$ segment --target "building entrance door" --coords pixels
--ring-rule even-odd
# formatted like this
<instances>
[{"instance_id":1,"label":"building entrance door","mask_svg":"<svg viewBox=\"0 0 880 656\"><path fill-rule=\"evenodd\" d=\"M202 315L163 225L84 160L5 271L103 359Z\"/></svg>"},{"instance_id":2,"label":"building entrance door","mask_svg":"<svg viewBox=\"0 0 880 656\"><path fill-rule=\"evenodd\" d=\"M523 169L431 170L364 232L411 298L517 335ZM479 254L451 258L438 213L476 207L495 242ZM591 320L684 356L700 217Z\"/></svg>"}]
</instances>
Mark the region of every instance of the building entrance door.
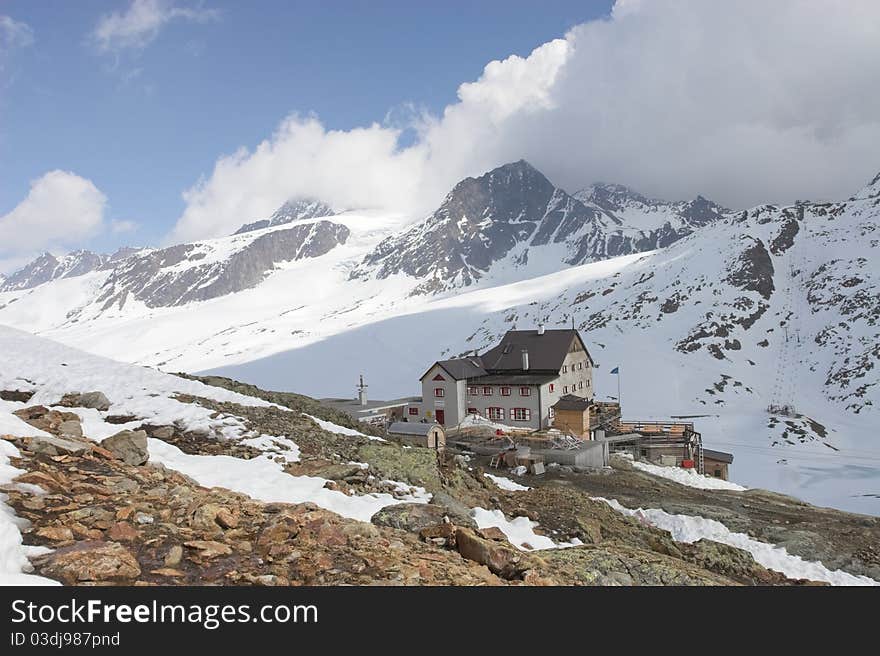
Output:
<instances>
[{"instance_id":1,"label":"building entrance door","mask_svg":"<svg viewBox=\"0 0 880 656\"><path fill-rule=\"evenodd\" d=\"M441 425L445 425L445 411L442 409L437 409L436 412L436 421Z\"/></svg>"}]
</instances>

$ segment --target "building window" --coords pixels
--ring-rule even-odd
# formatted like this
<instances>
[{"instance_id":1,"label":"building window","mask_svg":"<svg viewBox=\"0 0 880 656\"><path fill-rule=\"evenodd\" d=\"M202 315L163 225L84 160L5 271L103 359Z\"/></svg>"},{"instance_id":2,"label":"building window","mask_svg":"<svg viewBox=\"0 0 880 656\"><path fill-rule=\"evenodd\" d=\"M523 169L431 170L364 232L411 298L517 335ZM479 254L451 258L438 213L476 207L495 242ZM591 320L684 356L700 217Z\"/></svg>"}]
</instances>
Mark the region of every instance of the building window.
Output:
<instances>
[{"instance_id":1,"label":"building window","mask_svg":"<svg viewBox=\"0 0 880 656\"><path fill-rule=\"evenodd\" d=\"M475 386L469 386L468 389L468 394L471 396L475 396L479 395L479 388Z\"/></svg>"},{"instance_id":2,"label":"building window","mask_svg":"<svg viewBox=\"0 0 880 656\"><path fill-rule=\"evenodd\" d=\"M553 383L550 383L549 386L549 392L554 392L555 386Z\"/></svg>"},{"instance_id":3,"label":"building window","mask_svg":"<svg viewBox=\"0 0 880 656\"><path fill-rule=\"evenodd\" d=\"M436 381L445 381L445 378L440 374L438 374L431 380Z\"/></svg>"},{"instance_id":4,"label":"building window","mask_svg":"<svg viewBox=\"0 0 880 656\"><path fill-rule=\"evenodd\" d=\"M568 366L563 364L562 373L567 373L568 369Z\"/></svg>"},{"instance_id":5,"label":"building window","mask_svg":"<svg viewBox=\"0 0 880 656\"><path fill-rule=\"evenodd\" d=\"M580 381L578 387L579 389L583 389L583 381Z\"/></svg>"},{"instance_id":6,"label":"building window","mask_svg":"<svg viewBox=\"0 0 880 656\"><path fill-rule=\"evenodd\" d=\"M435 388L434 391L434 396L437 397L444 397L445 393L443 388Z\"/></svg>"},{"instance_id":7,"label":"building window","mask_svg":"<svg viewBox=\"0 0 880 656\"><path fill-rule=\"evenodd\" d=\"M509 387L501 387L501 395L504 396L510 396L511 394L511 388Z\"/></svg>"},{"instance_id":8,"label":"building window","mask_svg":"<svg viewBox=\"0 0 880 656\"><path fill-rule=\"evenodd\" d=\"M511 412L512 412L512 419L515 421L531 421L531 412L529 408L513 408Z\"/></svg>"},{"instance_id":9,"label":"building window","mask_svg":"<svg viewBox=\"0 0 880 656\"><path fill-rule=\"evenodd\" d=\"M563 389L563 393L566 394L568 393L568 386L564 386Z\"/></svg>"},{"instance_id":10,"label":"building window","mask_svg":"<svg viewBox=\"0 0 880 656\"><path fill-rule=\"evenodd\" d=\"M414 407L410 407L408 410L408 414L411 416L416 416L420 413L419 412L418 408Z\"/></svg>"},{"instance_id":11,"label":"building window","mask_svg":"<svg viewBox=\"0 0 880 656\"><path fill-rule=\"evenodd\" d=\"M530 396L531 392L531 388L523 386L525 387L520 387L520 396Z\"/></svg>"},{"instance_id":12,"label":"building window","mask_svg":"<svg viewBox=\"0 0 880 656\"><path fill-rule=\"evenodd\" d=\"M491 420L504 420L504 409L499 407L488 407L487 412L488 418Z\"/></svg>"},{"instance_id":13,"label":"building window","mask_svg":"<svg viewBox=\"0 0 880 656\"><path fill-rule=\"evenodd\" d=\"M491 396L492 394L492 387L488 386L484 386L486 387L483 387L483 395L486 396Z\"/></svg>"},{"instance_id":14,"label":"building window","mask_svg":"<svg viewBox=\"0 0 880 656\"><path fill-rule=\"evenodd\" d=\"M555 410L552 406L551 408L550 406L548 416L550 420L553 420L555 417Z\"/></svg>"},{"instance_id":15,"label":"building window","mask_svg":"<svg viewBox=\"0 0 880 656\"><path fill-rule=\"evenodd\" d=\"M583 368L583 362L579 362L578 365L578 370L582 370Z\"/></svg>"}]
</instances>

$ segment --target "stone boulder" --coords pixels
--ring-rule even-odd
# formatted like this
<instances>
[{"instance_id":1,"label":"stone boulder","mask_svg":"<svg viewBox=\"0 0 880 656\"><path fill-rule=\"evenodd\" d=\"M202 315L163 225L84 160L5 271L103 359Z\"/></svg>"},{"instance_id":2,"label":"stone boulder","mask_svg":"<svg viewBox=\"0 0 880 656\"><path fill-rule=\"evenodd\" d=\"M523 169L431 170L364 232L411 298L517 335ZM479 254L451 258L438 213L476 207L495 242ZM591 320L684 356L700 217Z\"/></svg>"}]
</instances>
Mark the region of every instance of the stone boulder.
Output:
<instances>
[{"instance_id":1,"label":"stone boulder","mask_svg":"<svg viewBox=\"0 0 880 656\"><path fill-rule=\"evenodd\" d=\"M61 435L69 437L83 437L82 429L79 416L74 413L52 410L44 406L38 405L17 410L13 413L22 420L40 430L56 435Z\"/></svg>"},{"instance_id":2,"label":"stone boulder","mask_svg":"<svg viewBox=\"0 0 880 656\"><path fill-rule=\"evenodd\" d=\"M68 455L80 455L93 449L91 443L58 437L50 436L32 436L34 437L23 438L22 442L27 449L36 454L40 454L49 456Z\"/></svg>"},{"instance_id":3,"label":"stone boulder","mask_svg":"<svg viewBox=\"0 0 880 656\"><path fill-rule=\"evenodd\" d=\"M431 504L440 506L444 508L448 517L455 525L476 529L477 527L471 515L471 511L469 507L445 491L439 490L433 493Z\"/></svg>"},{"instance_id":4,"label":"stone boulder","mask_svg":"<svg viewBox=\"0 0 880 656\"><path fill-rule=\"evenodd\" d=\"M380 510L371 517L371 522L378 526L384 526L403 530L414 533L418 533L424 529L444 523L448 515L446 508L437 505L418 503L403 503L387 506Z\"/></svg>"},{"instance_id":5,"label":"stone boulder","mask_svg":"<svg viewBox=\"0 0 880 656\"><path fill-rule=\"evenodd\" d=\"M109 410L111 403L107 397L100 391L91 391L93 392L65 394L62 398L58 405L66 407L77 407L95 409L99 411L105 411Z\"/></svg>"},{"instance_id":6,"label":"stone boulder","mask_svg":"<svg viewBox=\"0 0 880 656\"><path fill-rule=\"evenodd\" d=\"M456 532L456 546L460 555L465 558L486 566L492 573L509 580L522 578L526 571L538 568L543 564L541 560L532 555L519 550L508 542L489 540L479 536L475 531L467 528L458 528Z\"/></svg>"},{"instance_id":7,"label":"stone boulder","mask_svg":"<svg viewBox=\"0 0 880 656\"><path fill-rule=\"evenodd\" d=\"M37 564L41 565L41 574L59 580L69 585L92 582L128 582L140 576L141 569L137 560L131 552L118 542L84 541L65 548L58 549L48 555L37 558Z\"/></svg>"},{"instance_id":8,"label":"stone boulder","mask_svg":"<svg viewBox=\"0 0 880 656\"><path fill-rule=\"evenodd\" d=\"M124 430L101 441L100 446L108 451L127 464L136 466L145 464L149 458L149 453L147 447L147 436L145 432L140 430L136 431Z\"/></svg>"}]
</instances>

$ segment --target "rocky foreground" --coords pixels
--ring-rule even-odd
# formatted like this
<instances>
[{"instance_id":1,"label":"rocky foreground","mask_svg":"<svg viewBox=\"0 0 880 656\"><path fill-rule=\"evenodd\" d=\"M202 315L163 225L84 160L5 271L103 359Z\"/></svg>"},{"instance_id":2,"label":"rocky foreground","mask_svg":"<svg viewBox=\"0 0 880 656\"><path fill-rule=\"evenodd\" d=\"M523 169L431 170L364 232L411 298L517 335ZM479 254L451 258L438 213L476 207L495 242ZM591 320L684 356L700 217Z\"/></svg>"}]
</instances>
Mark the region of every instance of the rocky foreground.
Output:
<instances>
[{"instance_id":1,"label":"rocky foreground","mask_svg":"<svg viewBox=\"0 0 880 656\"><path fill-rule=\"evenodd\" d=\"M492 484L477 461L449 453L440 458L433 451L323 430L299 410L303 397L290 396L291 408L245 406L197 397L181 397L177 400L241 418L254 432L291 436L300 449L300 460L283 465L290 475L327 478L325 487L351 495L400 492L388 480L420 486L433 495L430 504L401 503L383 508L368 523L345 518L312 504L263 503L228 489L203 487L186 476L149 460L147 436L167 442L190 454L231 456L246 459L264 455L242 442L179 429L176 425L143 425L96 442L84 434L79 415L64 410L63 405L102 407L106 398L69 395L52 407L26 405L14 414L52 437L3 437L15 444L21 455L10 463L26 472L2 489L15 513L31 523L22 531L26 544L50 547L49 552L31 559L36 573L72 585L340 585L680 585L799 584L756 563L748 552L705 539L691 544L673 541L669 533L623 515L591 496L613 495L626 504L657 507L666 501L685 513L691 500L698 500L697 513L739 514L738 530L750 531L754 524L765 538L794 537L786 544L807 554L817 535L831 527L827 543L849 571L877 576L880 527L876 519L819 509L768 495L708 492L679 486L641 473L618 470L600 475L557 472L528 484L536 486L527 491L507 492ZM579 539L583 546L537 551L518 550L498 528L477 529L469 511L476 507L501 510L507 517L525 516L540 523L536 530L559 543ZM105 415L105 421L130 424L136 417ZM27 403L27 397L8 390L3 398ZM273 402L285 404L285 395L273 394ZM782 518L774 525L773 504Z\"/></svg>"}]
</instances>

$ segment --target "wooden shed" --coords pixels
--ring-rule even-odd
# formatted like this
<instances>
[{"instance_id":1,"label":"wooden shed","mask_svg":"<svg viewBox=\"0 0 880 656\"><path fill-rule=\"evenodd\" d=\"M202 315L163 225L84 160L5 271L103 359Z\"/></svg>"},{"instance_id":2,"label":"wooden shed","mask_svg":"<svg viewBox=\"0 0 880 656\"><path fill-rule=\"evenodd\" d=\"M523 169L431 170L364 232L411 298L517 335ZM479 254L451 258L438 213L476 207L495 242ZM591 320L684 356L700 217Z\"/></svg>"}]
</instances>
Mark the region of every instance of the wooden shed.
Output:
<instances>
[{"instance_id":1,"label":"wooden shed","mask_svg":"<svg viewBox=\"0 0 880 656\"><path fill-rule=\"evenodd\" d=\"M590 412L591 400L586 398L569 394L561 397L552 407L554 412L553 427L578 437L588 437L590 430Z\"/></svg>"},{"instance_id":2,"label":"wooden shed","mask_svg":"<svg viewBox=\"0 0 880 656\"><path fill-rule=\"evenodd\" d=\"M387 430L388 436L407 445L425 447L435 449L441 449L445 447L446 436L442 427L436 423L408 422L397 422L390 425Z\"/></svg>"}]
</instances>

